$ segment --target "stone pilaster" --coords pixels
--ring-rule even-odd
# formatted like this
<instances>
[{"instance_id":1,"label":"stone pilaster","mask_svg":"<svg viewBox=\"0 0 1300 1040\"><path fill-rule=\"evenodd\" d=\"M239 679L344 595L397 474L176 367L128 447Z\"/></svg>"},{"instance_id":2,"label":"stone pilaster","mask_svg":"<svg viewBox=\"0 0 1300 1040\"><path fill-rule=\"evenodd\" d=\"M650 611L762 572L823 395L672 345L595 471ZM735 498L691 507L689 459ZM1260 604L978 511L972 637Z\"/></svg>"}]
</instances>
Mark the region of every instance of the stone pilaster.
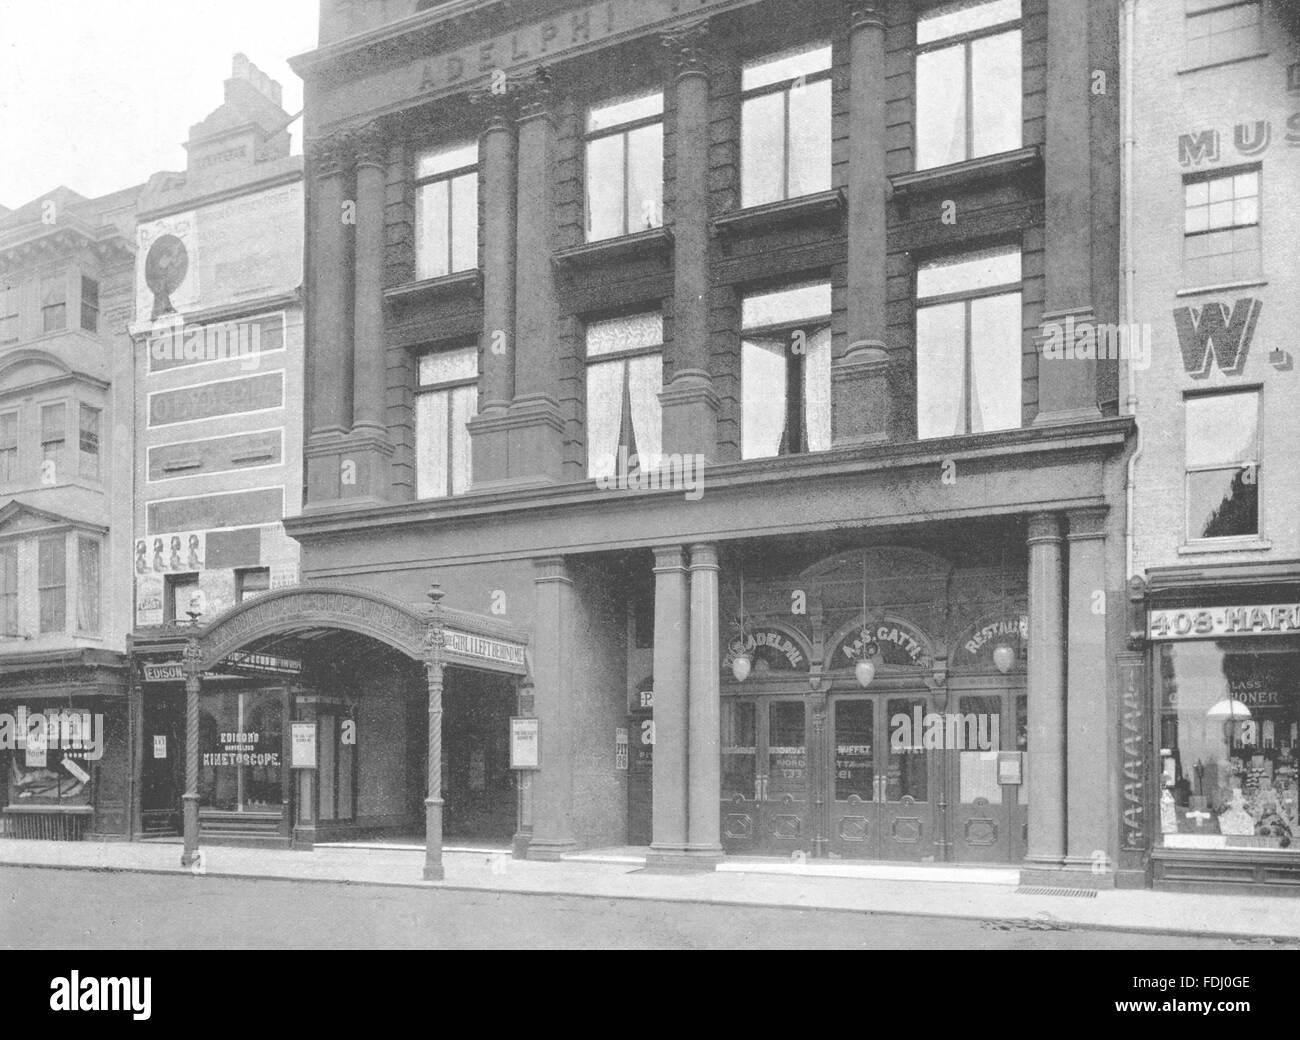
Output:
<instances>
[{"instance_id":1,"label":"stone pilaster","mask_svg":"<svg viewBox=\"0 0 1300 1040\"><path fill-rule=\"evenodd\" d=\"M1066 797L1065 636L1062 601L1064 579L1060 519L1056 514L1043 513L1030 516L1028 536L1029 568L1028 711L1029 838L1026 865L1044 868L1061 868L1066 852Z\"/></svg>"},{"instance_id":2,"label":"stone pilaster","mask_svg":"<svg viewBox=\"0 0 1300 1040\"><path fill-rule=\"evenodd\" d=\"M573 832L571 661L573 652L574 583L563 557L548 557L534 560L536 622L534 634L534 711L539 720L541 767L533 776L533 832L527 850L531 859L559 859L562 854L577 847Z\"/></svg>"},{"instance_id":3,"label":"stone pilaster","mask_svg":"<svg viewBox=\"0 0 1300 1040\"><path fill-rule=\"evenodd\" d=\"M664 866L682 858L688 844L688 667L691 632L689 615L690 595L685 555L680 545L655 548L654 708L653 815L651 859Z\"/></svg>"},{"instance_id":4,"label":"stone pilaster","mask_svg":"<svg viewBox=\"0 0 1300 1040\"><path fill-rule=\"evenodd\" d=\"M703 862L717 861L724 853L720 842L721 786L720 743L720 706L719 567L717 548L711 544L695 544L690 547L689 750L689 802L688 855Z\"/></svg>"}]
</instances>

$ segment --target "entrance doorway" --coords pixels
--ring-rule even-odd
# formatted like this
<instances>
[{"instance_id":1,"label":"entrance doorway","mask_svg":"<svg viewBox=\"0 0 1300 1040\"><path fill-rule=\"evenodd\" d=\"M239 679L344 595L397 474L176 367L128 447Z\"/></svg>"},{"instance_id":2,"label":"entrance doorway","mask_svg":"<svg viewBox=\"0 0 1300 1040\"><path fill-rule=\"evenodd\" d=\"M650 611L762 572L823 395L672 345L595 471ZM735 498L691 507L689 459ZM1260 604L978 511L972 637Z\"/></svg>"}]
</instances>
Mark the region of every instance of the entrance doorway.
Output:
<instances>
[{"instance_id":1,"label":"entrance doorway","mask_svg":"<svg viewBox=\"0 0 1300 1040\"><path fill-rule=\"evenodd\" d=\"M930 690L899 690L894 692L817 695L792 693L724 698L721 711L722 835L727 852L790 856L797 854L853 859L952 862L1010 862L1023 858L1027 797L1008 763L999 772L999 751L1016 750L1024 699L1011 691L952 693L946 710Z\"/></svg>"}]
</instances>

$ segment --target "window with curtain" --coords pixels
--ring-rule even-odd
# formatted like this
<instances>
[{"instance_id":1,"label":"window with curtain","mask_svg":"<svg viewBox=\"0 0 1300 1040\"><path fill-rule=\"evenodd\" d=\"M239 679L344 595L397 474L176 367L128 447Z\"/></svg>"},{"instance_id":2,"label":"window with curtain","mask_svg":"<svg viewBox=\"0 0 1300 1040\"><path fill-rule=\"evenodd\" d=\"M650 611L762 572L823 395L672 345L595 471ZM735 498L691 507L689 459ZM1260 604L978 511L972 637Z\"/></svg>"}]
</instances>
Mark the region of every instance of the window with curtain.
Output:
<instances>
[{"instance_id":1,"label":"window with curtain","mask_svg":"<svg viewBox=\"0 0 1300 1040\"><path fill-rule=\"evenodd\" d=\"M100 432L101 410L82 403L79 409L79 471L81 476L98 480L100 473Z\"/></svg>"},{"instance_id":2,"label":"window with curtain","mask_svg":"<svg viewBox=\"0 0 1300 1040\"><path fill-rule=\"evenodd\" d=\"M917 270L916 309L917 422L919 439L1016 428L1022 424L1021 401L1023 323L1021 297L1021 254L1018 247L1004 247L926 261Z\"/></svg>"},{"instance_id":3,"label":"window with curtain","mask_svg":"<svg viewBox=\"0 0 1300 1040\"><path fill-rule=\"evenodd\" d=\"M587 110L585 126L586 140L585 152L586 240L595 242L662 226L663 162L663 93L656 93L619 99Z\"/></svg>"},{"instance_id":4,"label":"window with curtain","mask_svg":"<svg viewBox=\"0 0 1300 1040\"><path fill-rule=\"evenodd\" d=\"M1184 281L1187 286L1208 286L1258 278L1262 272L1260 210L1260 168L1254 168L1210 175L1194 175L1184 180Z\"/></svg>"},{"instance_id":5,"label":"window with curtain","mask_svg":"<svg viewBox=\"0 0 1300 1040\"><path fill-rule=\"evenodd\" d=\"M628 469L650 470L659 468L662 455L662 410L658 395L662 388L663 350L663 321L661 312L655 311L587 323L586 330L586 434L589 479L612 476L618 471L620 449L626 449Z\"/></svg>"},{"instance_id":6,"label":"window with curtain","mask_svg":"<svg viewBox=\"0 0 1300 1040\"><path fill-rule=\"evenodd\" d=\"M1247 390L1189 395L1185 401L1185 488L1188 540L1258 536L1259 532L1259 390Z\"/></svg>"},{"instance_id":7,"label":"window with curtain","mask_svg":"<svg viewBox=\"0 0 1300 1040\"><path fill-rule=\"evenodd\" d=\"M61 402L40 407L42 458L44 462L53 463L53 477L58 480L66 444L66 405Z\"/></svg>"},{"instance_id":8,"label":"window with curtain","mask_svg":"<svg viewBox=\"0 0 1300 1040\"><path fill-rule=\"evenodd\" d=\"M101 621L101 548L98 539L86 536L78 536L78 605L77 631L84 634L99 634Z\"/></svg>"},{"instance_id":9,"label":"window with curtain","mask_svg":"<svg viewBox=\"0 0 1300 1040\"><path fill-rule=\"evenodd\" d=\"M747 459L829 450L832 437L831 390L831 284L813 283L745 297L742 303L741 405L742 409L742 458Z\"/></svg>"},{"instance_id":10,"label":"window with curtain","mask_svg":"<svg viewBox=\"0 0 1300 1040\"><path fill-rule=\"evenodd\" d=\"M17 545L0 545L0 636L13 637L18 636L18 576Z\"/></svg>"},{"instance_id":11,"label":"window with curtain","mask_svg":"<svg viewBox=\"0 0 1300 1040\"><path fill-rule=\"evenodd\" d=\"M1022 141L1022 88L1021 0L957 0L924 10L917 18L915 168L926 169L1020 148Z\"/></svg>"},{"instance_id":12,"label":"window with curtain","mask_svg":"<svg viewBox=\"0 0 1300 1040\"><path fill-rule=\"evenodd\" d=\"M832 54L830 43L821 43L750 62L742 70L741 159L741 202L745 208L825 191L831 188Z\"/></svg>"},{"instance_id":13,"label":"window with curtain","mask_svg":"<svg viewBox=\"0 0 1300 1040\"><path fill-rule=\"evenodd\" d=\"M38 539L38 586L39 632L44 633L59 633L67 630L66 615L67 580L66 575L66 538L62 535Z\"/></svg>"},{"instance_id":14,"label":"window with curtain","mask_svg":"<svg viewBox=\"0 0 1300 1040\"><path fill-rule=\"evenodd\" d=\"M416 279L433 278L476 268L478 263L478 143L472 142L425 152L418 156L415 170Z\"/></svg>"},{"instance_id":15,"label":"window with curtain","mask_svg":"<svg viewBox=\"0 0 1300 1040\"><path fill-rule=\"evenodd\" d=\"M65 275L61 271L59 274L41 279L40 285L43 332L47 333L62 330L66 327L66 300L67 288Z\"/></svg>"},{"instance_id":16,"label":"window with curtain","mask_svg":"<svg viewBox=\"0 0 1300 1040\"><path fill-rule=\"evenodd\" d=\"M0 484L18 480L18 412L7 412L0 415Z\"/></svg>"},{"instance_id":17,"label":"window with curtain","mask_svg":"<svg viewBox=\"0 0 1300 1040\"><path fill-rule=\"evenodd\" d=\"M467 423L477 414L478 396L477 388L478 368L477 347L470 346L422 354L418 361L418 384L416 400L416 459L417 495L421 498L434 498L460 494L468 490L471 482L471 445Z\"/></svg>"}]
</instances>

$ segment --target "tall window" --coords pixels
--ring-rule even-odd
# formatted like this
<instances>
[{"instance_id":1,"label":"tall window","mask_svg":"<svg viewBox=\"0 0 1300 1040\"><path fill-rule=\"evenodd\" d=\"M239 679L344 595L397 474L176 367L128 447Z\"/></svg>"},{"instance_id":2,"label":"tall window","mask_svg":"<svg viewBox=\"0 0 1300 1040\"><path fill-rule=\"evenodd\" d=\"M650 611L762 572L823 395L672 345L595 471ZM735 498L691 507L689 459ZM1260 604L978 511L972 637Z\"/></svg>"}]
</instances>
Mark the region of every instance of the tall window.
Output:
<instances>
[{"instance_id":1,"label":"tall window","mask_svg":"<svg viewBox=\"0 0 1300 1040\"><path fill-rule=\"evenodd\" d=\"M658 469L662 452L662 413L659 395L662 385L663 322L661 313L656 311L589 323L586 328L586 422L588 477L597 478L616 474L621 450L626 450L627 469Z\"/></svg>"},{"instance_id":2,"label":"tall window","mask_svg":"<svg viewBox=\"0 0 1300 1040\"><path fill-rule=\"evenodd\" d=\"M925 262L917 270L916 341L918 438L939 437L1014 428L1021 426L1021 357L1022 353L1021 256L1018 248L1006 247Z\"/></svg>"},{"instance_id":3,"label":"tall window","mask_svg":"<svg viewBox=\"0 0 1300 1040\"><path fill-rule=\"evenodd\" d=\"M61 271L59 274L41 279L40 288L43 332L48 333L66 328L66 296L67 288L65 275Z\"/></svg>"},{"instance_id":4,"label":"tall window","mask_svg":"<svg viewBox=\"0 0 1300 1040\"><path fill-rule=\"evenodd\" d=\"M62 535L38 539L38 575L39 629L41 633L65 632L66 628L66 538Z\"/></svg>"},{"instance_id":5,"label":"tall window","mask_svg":"<svg viewBox=\"0 0 1300 1040\"><path fill-rule=\"evenodd\" d=\"M467 422L477 414L477 387L478 367L477 350L473 346L424 354L418 360L419 387L416 402L416 451L417 493L420 498L434 498L463 493L469 488L471 480L471 448Z\"/></svg>"},{"instance_id":6,"label":"tall window","mask_svg":"<svg viewBox=\"0 0 1300 1040\"><path fill-rule=\"evenodd\" d=\"M45 462L53 463L56 479L62 468L63 455L66 443L66 406L62 402L41 406L41 432L42 458Z\"/></svg>"},{"instance_id":7,"label":"tall window","mask_svg":"<svg viewBox=\"0 0 1300 1040\"><path fill-rule=\"evenodd\" d=\"M586 120L585 184L586 188L586 237L588 241L598 241L662 226L663 158L663 94L657 93L621 99L588 110Z\"/></svg>"},{"instance_id":8,"label":"tall window","mask_svg":"<svg viewBox=\"0 0 1300 1040\"><path fill-rule=\"evenodd\" d=\"M164 592L166 619L181 624L187 624L202 617L206 605L204 594L201 592L198 573L164 574Z\"/></svg>"},{"instance_id":9,"label":"tall window","mask_svg":"<svg viewBox=\"0 0 1300 1040\"><path fill-rule=\"evenodd\" d=\"M746 297L742 304L742 356L741 361L742 457L748 459L827 450L831 445L831 286L827 283L813 283Z\"/></svg>"},{"instance_id":10,"label":"tall window","mask_svg":"<svg viewBox=\"0 0 1300 1040\"><path fill-rule=\"evenodd\" d=\"M1022 145L1021 0L989 0L973 3L968 0L957 0L929 9L917 18L915 168L926 169L1011 150Z\"/></svg>"},{"instance_id":11,"label":"tall window","mask_svg":"<svg viewBox=\"0 0 1300 1040\"><path fill-rule=\"evenodd\" d=\"M0 344L16 343L20 337L18 305L18 291L15 287L7 286L0 286Z\"/></svg>"},{"instance_id":12,"label":"tall window","mask_svg":"<svg viewBox=\"0 0 1300 1040\"><path fill-rule=\"evenodd\" d=\"M18 412L7 412L0 415L0 483L9 483L18 480Z\"/></svg>"},{"instance_id":13,"label":"tall window","mask_svg":"<svg viewBox=\"0 0 1300 1040\"><path fill-rule=\"evenodd\" d=\"M1211 65L1258 53L1263 50L1262 27L1262 8L1259 0L1235 3L1230 0L1186 0L1186 64L1190 67Z\"/></svg>"},{"instance_id":14,"label":"tall window","mask_svg":"<svg viewBox=\"0 0 1300 1040\"><path fill-rule=\"evenodd\" d=\"M0 546L0 636L13 637L18 636L18 616L17 612L18 598L17 545Z\"/></svg>"},{"instance_id":15,"label":"tall window","mask_svg":"<svg viewBox=\"0 0 1300 1040\"><path fill-rule=\"evenodd\" d=\"M1209 176L1198 175L1188 178L1184 184L1185 220L1184 256L1184 278L1188 286L1207 286L1257 278L1261 273L1260 194L1260 170L1256 168L1240 172Z\"/></svg>"},{"instance_id":16,"label":"tall window","mask_svg":"<svg viewBox=\"0 0 1300 1040\"><path fill-rule=\"evenodd\" d=\"M96 634L100 631L101 602L101 575L100 542L94 537L78 536L78 568L77 629L79 633Z\"/></svg>"},{"instance_id":17,"label":"tall window","mask_svg":"<svg viewBox=\"0 0 1300 1040\"><path fill-rule=\"evenodd\" d=\"M742 75L741 188L742 206L749 207L829 190L831 184L831 48L828 43L762 59L743 68Z\"/></svg>"},{"instance_id":18,"label":"tall window","mask_svg":"<svg viewBox=\"0 0 1300 1040\"><path fill-rule=\"evenodd\" d=\"M79 472L81 476L97 480L100 473L100 432L101 410L82 403L79 407Z\"/></svg>"},{"instance_id":19,"label":"tall window","mask_svg":"<svg viewBox=\"0 0 1300 1040\"><path fill-rule=\"evenodd\" d=\"M99 306L99 284L96 280L82 275L81 280L81 329L93 332L98 332Z\"/></svg>"},{"instance_id":20,"label":"tall window","mask_svg":"<svg viewBox=\"0 0 1300 1040\"><path fill-rule=\"evenodd\" d=\"M266 592L270 591L270 568L248 568L236 570L235 574L236 586L236 603L242 603Z\"/></svg>"},{"instance_id":21,"label":"tall window","mask_svg":"<svg viewBox=\"0 0 1300 1040\"><path fill-rule=\"evenodd\" d=\"M1259 534L1258 492L1259 484L1259 394L1256 389L1223 393L1189 395L1185 402L1185 439L1187 534L1189 540L1254 536Z\"/></svg>"},{"instance_id":22,"label":"tall window","mask_svg":"<svg viewBox=\"0 0 1300 1040\"><path fill-rule=\"evenodd\" d=\"M478 144L472 143L426 152L418 157L416 165L416 275L418 279L433 278L476 268L478 263Z\"/></svg>"}]
</instances>

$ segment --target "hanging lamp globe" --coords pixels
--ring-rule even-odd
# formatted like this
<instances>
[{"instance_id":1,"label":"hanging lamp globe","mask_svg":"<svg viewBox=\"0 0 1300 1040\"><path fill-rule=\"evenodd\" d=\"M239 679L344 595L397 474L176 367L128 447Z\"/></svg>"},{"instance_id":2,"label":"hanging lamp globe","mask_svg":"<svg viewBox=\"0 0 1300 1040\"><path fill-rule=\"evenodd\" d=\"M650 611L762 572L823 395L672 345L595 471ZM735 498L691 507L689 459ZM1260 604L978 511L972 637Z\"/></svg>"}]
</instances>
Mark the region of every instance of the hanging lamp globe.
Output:
<instances>
[{"instance_id":1,"label":"hanging lamp globe","mask_svg":"<svg viewBox=\"0 0 1300 1040\"><path fill-rule=\"evenodd\" d=\"M995 647L992 654L993 662L1001 673L1006 674L1014 664L1016 655L1014 648L1002 642Z\"/></svg>"},{"instance_id":2,"label":"hanging lamp globe","mask_svg":"<svg viewBox=\"0 0 1300 1040\"><path fill-rule=\"evenodd\" d=\"M869 687L875 676L876 670L874 663L868 657L860 657L855 665L855 677L859 685L863 688Z\"/></svg>"}]
</instances>

